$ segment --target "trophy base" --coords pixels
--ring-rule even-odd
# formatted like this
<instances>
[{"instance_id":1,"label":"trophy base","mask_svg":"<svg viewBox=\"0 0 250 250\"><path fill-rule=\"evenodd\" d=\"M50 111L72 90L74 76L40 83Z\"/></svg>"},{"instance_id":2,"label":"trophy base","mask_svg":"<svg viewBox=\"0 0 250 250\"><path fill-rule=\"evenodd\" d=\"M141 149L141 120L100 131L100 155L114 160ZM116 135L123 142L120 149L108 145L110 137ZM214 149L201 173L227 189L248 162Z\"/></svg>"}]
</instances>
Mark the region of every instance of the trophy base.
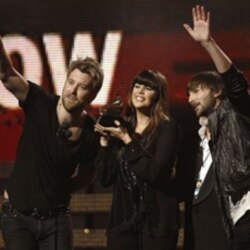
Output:
<instances>
[{"instance_id":1,"label":"trophy base","mask_svg":"<svg viewBox=\"0 0 250 250\"><path fill-rule=\"evenodd\" d=\"M101 126L106 127L119 127L115 124L115 120L119 121L122 127L128 127L128 122L124 121L125 120L121 117L115 116L105 114L101 116L98 120L98 122Z\"/></svg>"}]
</instances>

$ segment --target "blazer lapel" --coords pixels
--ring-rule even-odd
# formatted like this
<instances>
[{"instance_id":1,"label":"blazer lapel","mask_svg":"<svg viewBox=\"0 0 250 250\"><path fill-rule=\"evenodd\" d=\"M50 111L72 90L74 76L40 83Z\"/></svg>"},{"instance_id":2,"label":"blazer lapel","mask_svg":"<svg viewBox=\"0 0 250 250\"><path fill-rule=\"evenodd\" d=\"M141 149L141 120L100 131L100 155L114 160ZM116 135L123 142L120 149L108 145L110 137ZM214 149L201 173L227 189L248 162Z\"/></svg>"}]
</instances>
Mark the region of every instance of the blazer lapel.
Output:
<instances>
[{"instance_id":1,"label":"blazer lapel","mask_svg":"<svg viewBox=\"0 0 250 250\"><path fill-rule=\"evenodd\" d=\"M204 181L196 198L193 199L193 205L196 205L202 201L209 195L212 190L214 186L214 176L213 165L211 165L206 176Z\"/></svg>"}]
</instances>

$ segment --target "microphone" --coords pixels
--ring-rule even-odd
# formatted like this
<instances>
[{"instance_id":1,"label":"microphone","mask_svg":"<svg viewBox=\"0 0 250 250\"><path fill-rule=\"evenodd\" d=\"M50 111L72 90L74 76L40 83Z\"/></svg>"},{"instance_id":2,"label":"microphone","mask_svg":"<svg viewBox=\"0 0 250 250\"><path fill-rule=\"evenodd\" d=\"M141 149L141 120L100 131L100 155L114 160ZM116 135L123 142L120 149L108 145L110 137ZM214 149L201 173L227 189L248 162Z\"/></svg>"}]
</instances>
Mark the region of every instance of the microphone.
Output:
<instances>
[{"instance_id":1,"label":"microphone","mask_svg":"<svg viewBox=\"0 0 250 250\"><path fill-rule=\"evenodd\" d=\"M72 132L69 130L70 124L68 121L64 121L60 127L58 129L56 135L57 137L62 136L66 138L70 138L68 137L72 136Z\"/></svg>"}]
</instances>

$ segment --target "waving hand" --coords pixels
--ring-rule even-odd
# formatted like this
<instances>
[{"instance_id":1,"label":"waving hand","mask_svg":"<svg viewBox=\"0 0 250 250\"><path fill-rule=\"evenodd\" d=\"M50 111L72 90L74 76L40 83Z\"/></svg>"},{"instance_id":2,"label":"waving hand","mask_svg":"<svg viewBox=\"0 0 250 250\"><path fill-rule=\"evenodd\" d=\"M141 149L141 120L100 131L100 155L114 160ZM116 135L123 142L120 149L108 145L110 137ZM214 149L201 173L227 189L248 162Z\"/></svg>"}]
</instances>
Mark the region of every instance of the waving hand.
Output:
<instances>
[{"instance_id":1,"label":"waving hand","mask_svg":"<svg viewBox=\"0 0 250 250\"><path fill-rule=\"evenodd\" d=\"M210 12L206 12L204 7L202 6L197 5L196 7L192 8L193 26L193 28L190 27L190 25L186 24L183 25L184 27L193 39L198 42L208 41L210 37Z\"/></svg>"}]
</instances>

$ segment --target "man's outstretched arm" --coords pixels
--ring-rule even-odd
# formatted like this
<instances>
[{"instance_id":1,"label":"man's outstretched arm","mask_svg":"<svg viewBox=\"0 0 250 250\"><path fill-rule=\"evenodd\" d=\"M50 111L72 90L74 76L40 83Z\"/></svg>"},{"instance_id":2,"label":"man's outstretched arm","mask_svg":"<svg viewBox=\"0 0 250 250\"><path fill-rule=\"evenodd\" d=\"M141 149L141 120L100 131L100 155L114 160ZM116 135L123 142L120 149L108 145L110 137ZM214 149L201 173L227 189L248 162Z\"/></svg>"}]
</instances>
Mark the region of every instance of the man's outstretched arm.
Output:
<instances>
[{"instance_id":1,"label":"man's outstretched arm","mask_svg":"<svg viewBox=\"0 0 250 250\"><path fill-rule=\"evenodd\" d=\"M250 117L250 108L249 110L250 102L250 97L248 91L249 85L243 73L238 70L233 64L231 60L222 50L217 44L210 34L210 13L205 11L204 7L198 5L192 9L193 23L193 29L188 24L184 24L184 27L193 39L201 44L209 54L213 61L217 70L220 74L222 78L225 85L227 95L233 105L243 114Z\"/></svg>"},{"instance_id":2,"label":"man's outstretched arm","mask_svg":"<svg viewBox=\"0 0 250 250\"><path fill-rule=\"evenodd\" d=\"M190 27L190 25L186 24L183 25L184 27L193 39L201 44L205 49L208 53L212 59L218 72L221 73L225 73L231 67L232 63L230 59L222 50L211 36L210 23L210 12L206 12L204 7L202 6L197 5L196 7L192 8L193 26L193 28Z\"/></svg>"},{"instance_id":3,"label":"man's outstretched arm","mask_svg":"<svg viewBox=\"0 0 250 250\"><path fill-rule=\"evenodd\" d=\"M9 57L4 47L1 36L0 39L0 79L7 90L8 89L19 101L23 101L26 99L28 92L28 83L26 79L20 74L19 74L13 66Z\"/></svg>"}]
</instances>

